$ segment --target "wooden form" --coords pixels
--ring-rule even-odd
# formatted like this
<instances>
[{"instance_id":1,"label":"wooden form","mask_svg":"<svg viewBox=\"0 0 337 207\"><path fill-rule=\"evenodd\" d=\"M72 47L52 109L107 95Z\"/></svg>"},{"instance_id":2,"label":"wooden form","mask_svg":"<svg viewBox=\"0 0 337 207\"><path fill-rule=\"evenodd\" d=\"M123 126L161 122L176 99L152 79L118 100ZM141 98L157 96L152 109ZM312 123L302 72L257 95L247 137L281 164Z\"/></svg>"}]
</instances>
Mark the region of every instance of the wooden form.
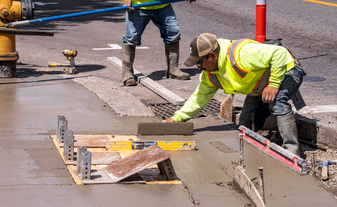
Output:
<instances>
[{"instance_id":1,"label":"wooden form","mask_svg":"<svg viewBox=\"0 0 337 207\"><path fill-rule=\"evenodd\" d=\"M221 104L220 106L220 110L219 117L226 120L227 121L232 122L233 120L233 104L234 94L229 94L224 100Z\"/></svg>"},{"instance_id":2,"label":"wooden form","mask_svg":"<svg viewBox=\"0 0 337 207\"><path fill-rule=\"evenodd\" d=\"M137 136L131 135L73 135L75 143L74 152L74 160L65 160L63 143L59 143L56 135L51 135L51 139L52 139L73 178L76 183L80 185L95 184L111 184L116 182L109 177L106 172L102 170L111 164L120 160L124 157L128 158L130 156L138 152L138 156L145 153L138 150L131 150L111 151L106 148L108 142L112 142L117 140L117 142L129 142L141 140ZM155 157L154 160L146 161L149 164L144 164L148 167L143 168L144 163L137 165L139 166L134 165L136 169L142 168L142 170L136 170L136 173L128 172L128 176L123 179L118 181L118 183L123 184L181 184L181 181L178 180L173 169L172 163L169 158L163 160L157 157L158 154L163 155L170 156L169 154L156 145L152 148L156 148L153 153ZM82 144L87 146L80 146L91 152L91 169L90 178L83 179L79 173L77 173L78 169L77 166L78 146L82 145ZM167 142L165 145L180 147L175 143ZM195 146L195 142L189 144L189 148L191 144ZM105 142L105 145L101 144ZM145 156L147 160L149 158Z\"/></svg>"},{"instance_id":3,"label":"wooden form","mask_svg":"<svg viewBox=\"0 0 337 207\"><path fill-rule=\"evenodd\" d=\"M115 183L120 181L145 169L155 164L157 164L170 158L172 156L157 145L153 145L148 147L133 154L121 160L119 160L102 169L111 179ZM173 165L171 168L173 169Z\"/></svg>"},{"instance_id":4,"label":"wooden form","mask_svg":"<svg viewBox=\"0 0 337 207\"><path fill-rule=\"evenodd\" d=\"M245 193L253 202L256 206L257 207L266 207L264 202L261 196L258 191L255 187L253 183L246 174L244 169L240 166L235 166L233 172L233 179L235 183L239 185L239 186Z\"/></svg>"}]
</instances>

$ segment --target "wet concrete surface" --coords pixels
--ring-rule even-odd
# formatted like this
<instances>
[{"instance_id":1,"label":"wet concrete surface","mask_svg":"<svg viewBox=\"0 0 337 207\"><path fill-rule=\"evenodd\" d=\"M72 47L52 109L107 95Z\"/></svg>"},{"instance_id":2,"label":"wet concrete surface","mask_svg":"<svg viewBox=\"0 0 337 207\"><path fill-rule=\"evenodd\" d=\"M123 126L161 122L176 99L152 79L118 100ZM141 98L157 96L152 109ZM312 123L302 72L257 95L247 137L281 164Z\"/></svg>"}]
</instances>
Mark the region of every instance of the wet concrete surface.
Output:
<instances>
[{"instance_id":1,"label":"wet concrete surface","mask_svg":"<svg viewBox=\"0 0 337 207\"><path fill-rule=\"evenodd\" d=\"M197 142L197 151L184 152L172 151L172 162L176 172L183 184L175 185L123 185L117 184L95 185L76 185L49 136L56 133L57 115L64 115L68 121L68 128L73 130L74 134L135 134L138 122L160 122L158 118L151 116L117 116L108 103L104 102L88 89L77 83L60 75L55 74L9 80L1 80L0 85L0 109L2 117L0 121L0 175L0 199L3 206L242 206L251 206L250 200L232 186L232 177L231 160L239 160L239 147L238 132L233 125L227 123L216 117L206 117L190 120L194 125L194 134L187 136L141 136L141 140L184 140ZM310 176L299 175L258 151L254 148L245 144L245 168L249 177L253 179L258 177L258 167L264 167L264 171L267 206L336 206L337 201ZM220 142L227 146L225 150L221 150ZM115 93L111 92L112 98ZM217 147L213 146L216 141Z\"/></svg>"}]
</instances>

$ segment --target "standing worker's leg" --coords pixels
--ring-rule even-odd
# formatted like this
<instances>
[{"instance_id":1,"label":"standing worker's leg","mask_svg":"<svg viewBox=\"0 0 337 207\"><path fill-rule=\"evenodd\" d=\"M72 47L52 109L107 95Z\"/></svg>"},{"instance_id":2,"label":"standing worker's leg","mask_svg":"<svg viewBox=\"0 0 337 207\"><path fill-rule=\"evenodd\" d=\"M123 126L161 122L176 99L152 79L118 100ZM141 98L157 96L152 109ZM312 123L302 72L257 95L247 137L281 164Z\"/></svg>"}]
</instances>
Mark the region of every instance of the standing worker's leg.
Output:
<instances>
[{"instance_id":1,"label":"standing worker's leg","mask_svg":"<svg viewBox=\"0 0 337 207\"><path fill-rule=\"evenodd\" d=\"M141 43L141 36L146 26L152 18L151 16L152 10L146 11L148 10L141 10L137 8L133 11L126 12L126 32L121 39L123 40L122 53L123 60L122 61L122 81L125 86L135 86L136 84L135 76L134 75L133 64L135 57L136 46L139 46Z\"/></svg>"},{"instance_id":2,"label":"standing worker's leg","mask_svg":"<svg viewBox=\"0 0 337 207\"><path fill-rule=\"evenodd\" d=\"M179 50L180 32L180 28L177 21L175 14L171 5L169 5L161 9L155 10L153 21L156 26L160 29L161 36L165 44L165 52L167 65L166 76L168 78L175 78L181 80L186 80L190 79L190 74L182 72L179 68Z\"/></svg>"},{"instance_id":3,"label":"standing worker's leg","mask_svg":"<svg viewBox=\"0 0 337 207\"><path fill-rule=\"evenodd\" d=\"M175 42L170 44L165 44L165 51L167 64L166 77L169 78L175 78L181 80L186 80L190 79L190 75L188 73L182 72L179 68L179 64L178 66L179 60L179 42Z\"/></svg>"},{"instance_id":4,"label":"standing worker's leg","mask_svg":"<svg viewBox=\"0 0 337 207\"><path fill-rule=\"evenodd\" d=\"M135 46L133 45L129 45L123 44L122 47L122 59L123 57L122 64L122 81L125 86L134 86L137 84L134 75L133 64L135 56Z\"/></svg>"},{"instance_id":5,"label":"standing worker's leg","mask_svg":"<svg viewBox=\"0 0 337 207\"><path fill-rule=\"evenodd\" d=\"M283 147L294 154L298 155L299 154L298 149L298 135L296 121L295 117L293 112L291 112L287 114L282 116L277 116L277 120L279 131L280 134L283 140Z\"/></svg>"},{"instance_id":6,"label":"standing worker's leg","mask_svg":"<svg viewBox=\"0 0 337 207\"><path fill-rule=\"evenodd\" d=\"M283 147L294 154L299 154L298 149L298 135L296 122L295 117L290 104L289 101L294 93L296 93L300 86L302 82L303 78L303 72L300 67L296 66L295 68L287 72L283 81L279 89L279 91L276 97L276 101L270 104L270 109L274 114L277 118L277 122L280 134L283 140Z\"/></svg>"}]
</instances>

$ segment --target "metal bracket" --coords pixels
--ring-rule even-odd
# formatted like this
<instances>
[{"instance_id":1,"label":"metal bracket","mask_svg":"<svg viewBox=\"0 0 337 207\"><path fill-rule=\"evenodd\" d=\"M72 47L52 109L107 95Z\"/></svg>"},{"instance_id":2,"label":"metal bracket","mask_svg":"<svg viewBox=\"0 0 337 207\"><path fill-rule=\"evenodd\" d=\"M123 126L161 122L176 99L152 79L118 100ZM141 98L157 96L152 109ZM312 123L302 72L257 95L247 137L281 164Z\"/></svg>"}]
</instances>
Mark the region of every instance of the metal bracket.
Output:
<instances>
[{"instance_id":1,"label":"metal bracket","mask_svg":"<svg viewBox=\"0 0 337 207\"><path fill-rule=\"evenodd\" d=\"M82 180L85 179L91 179L91 152L87 151L85 151L81 157L82 159L80 161L80 165L79 165L81 169L81 173L79 174Z\"/></svg>"},{"instance_id":2,"label":"metal bracket","mask_svg":"<svg viewBox=\"0 0 337 207\"><path fill-rule=\"evenodd\" d=\"M64 152L64 156L65 160L74 160L74 138L72 130L67 130L65 131L64 142L64 148L63 146Z\"/></svg>"},{"instance_id":3,"label":"metal bracket","mask_svg":"<svg viewBox=\"0 0 337 207\"><path fill-rule=\"evenodd\" d=\"M166 175L167 179L170 180L176 180L177 178L176 174L175 172L170 158L167 159L159 163L157 163L159 169L161 173L162 174Z\"/></svg>"},{"instance_id":4,"label":"metal bracket","mask_svg":"<svg viewBox=\"0 0 337 207\"><path fill-rule=\"evenodd\" d=\"M81 174L81 162L83 159L83 153L87 151L87 147L85 146L78 146L77 149L77 159L76 157L77 165L77 174Z\"/></svg>"},{"instance_id":5,"label":"metal bracket","mask_svg":"<svg viewBox=\"0 0 337 207\"><path fill-rule=\"evenodd\" d=\"M58 119L57 130L57 138L59 143L64 143L64 134L65 132L68 128L68 122L64 116L58 115Z\"/></svg>"}]
</instances>

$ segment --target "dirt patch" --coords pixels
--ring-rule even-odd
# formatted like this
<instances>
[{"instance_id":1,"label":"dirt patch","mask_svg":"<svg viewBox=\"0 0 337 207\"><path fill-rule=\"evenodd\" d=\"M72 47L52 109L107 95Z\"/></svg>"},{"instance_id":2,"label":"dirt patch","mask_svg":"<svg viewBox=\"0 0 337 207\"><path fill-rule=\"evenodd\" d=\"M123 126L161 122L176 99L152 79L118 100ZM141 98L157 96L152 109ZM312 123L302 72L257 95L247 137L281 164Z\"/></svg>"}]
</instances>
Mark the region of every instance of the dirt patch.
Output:
<instances>
[{"instance_id":1,"label":"dirt patch","mask_svg":"<svg viewBox=\"0 0 337 207\"><path fill-rule=\"evenodd\" d=\"M210 142L208 143L220 150L221 152L226 153L235 153L236 151L232 149L220 141L212 141L214 142Z\"/></svg>"},{"instance_id":2,"label":"dirt patch","mask_svg":"<svg viewBox=\"0 0 337 207\"><path fill-rule=\"evenodd\" d=\"M306 160L308 164L308 168L309 174L310 175L314 176L320 183L323 187L331 193L337 198L337 165L336 163L328 165L328 179L324 180L322 178L322 161L333 160L337 160L337 149L329 149L325 151L318 149L314 151L307 151L305 152L306 156Z\"/></svg>"}]
</instances>

